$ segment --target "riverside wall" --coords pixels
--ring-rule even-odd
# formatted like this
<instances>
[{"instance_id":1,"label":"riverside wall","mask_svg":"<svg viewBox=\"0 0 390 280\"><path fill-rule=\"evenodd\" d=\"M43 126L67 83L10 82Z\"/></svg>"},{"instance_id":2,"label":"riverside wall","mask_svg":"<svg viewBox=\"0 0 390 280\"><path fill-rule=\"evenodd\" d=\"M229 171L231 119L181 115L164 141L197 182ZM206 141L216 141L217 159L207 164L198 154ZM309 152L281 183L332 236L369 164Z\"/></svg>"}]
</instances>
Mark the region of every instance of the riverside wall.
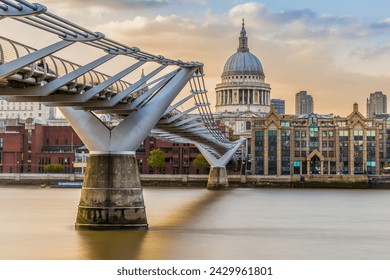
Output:
<instances>
[{"instance_id":1,"label":"riverside wall","mask_svg":"<svg viewBox=\"0 0 390 280\"><path fill-rule=\"evenodd\" d=\"M301 176L297 175L291 176L263 176L241 175L228 175L229 185L231 187L251 188L262 187L277 188L275 187L296 188L390 188L390 175L375 175L371 176L361 175L321 175ZM4 173L0 175L0 185L26 185L57 186L58 182L78 182L83 181L83 175L79 174L26 174ZM189 186L194 187L206 187L208 178L208 175L180 175L152 174L145 175L140 174L142 186L148 187L149 186L185 187Z\"/></svg>"}]
</instances>

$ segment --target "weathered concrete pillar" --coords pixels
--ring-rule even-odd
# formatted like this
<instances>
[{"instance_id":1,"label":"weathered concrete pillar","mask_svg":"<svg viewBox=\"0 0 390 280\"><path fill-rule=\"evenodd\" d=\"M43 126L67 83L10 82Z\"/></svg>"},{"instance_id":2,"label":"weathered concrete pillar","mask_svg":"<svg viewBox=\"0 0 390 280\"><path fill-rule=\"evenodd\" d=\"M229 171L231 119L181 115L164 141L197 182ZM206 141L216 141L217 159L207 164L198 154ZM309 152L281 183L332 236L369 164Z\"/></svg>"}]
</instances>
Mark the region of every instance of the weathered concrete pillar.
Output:
<instances>
[{"instance_id":1,"label":"weathered concrete pillar","mask_svg":"<svg viewBox=\"0 0 390 280\"><path fill-rule=\"evenodd\" d=\"M211 166L210 172L209 174L207 188L211 190L219 190L228 188L229 185L227 176L226 167L215 166Z\"/></svg>"},{"instance_id":2,"label":"weathered concrete pillar","mask_svg":"<svg viewBox=\"0 0 390 280\"><path fill-rule=\"evenodd\" d=\"M120 229L148 229L143 196L136 158L134 154L91 154L89 157L78 209L77 219L75 225L76 229L97 229L101 230Z\"/></svg>"}]
</instances>

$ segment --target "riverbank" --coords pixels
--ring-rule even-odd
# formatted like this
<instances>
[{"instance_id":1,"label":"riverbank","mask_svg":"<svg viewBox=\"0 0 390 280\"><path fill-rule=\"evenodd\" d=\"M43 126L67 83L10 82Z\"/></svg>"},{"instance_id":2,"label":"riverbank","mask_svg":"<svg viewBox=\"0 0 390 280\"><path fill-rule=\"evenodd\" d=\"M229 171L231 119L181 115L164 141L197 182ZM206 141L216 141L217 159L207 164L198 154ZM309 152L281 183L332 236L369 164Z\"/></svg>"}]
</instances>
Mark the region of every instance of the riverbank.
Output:
<instances>
[{"instance_id":1,"label":"riverbank","mask_svg":"<svg viewBox=\"0 0 390 280\"><path fill-rule=\"evenodd\" d=\"M229 187L251 188L264 187L274 188L272 187L297 188L386 188L390 189L390 175L384 175L320 175L302 176L298 175L290 176L267 176L237 175L228 175ZM30 185L57 186L59 182L79 182L83 181L83 174L18 174L12 173L10 174L0 174L0 185ZM178 175L150 174L146 175L140 174L141 180L143 186L161 186L204 187L207 185L208 175Z\"/></svg>"}]
</instances>

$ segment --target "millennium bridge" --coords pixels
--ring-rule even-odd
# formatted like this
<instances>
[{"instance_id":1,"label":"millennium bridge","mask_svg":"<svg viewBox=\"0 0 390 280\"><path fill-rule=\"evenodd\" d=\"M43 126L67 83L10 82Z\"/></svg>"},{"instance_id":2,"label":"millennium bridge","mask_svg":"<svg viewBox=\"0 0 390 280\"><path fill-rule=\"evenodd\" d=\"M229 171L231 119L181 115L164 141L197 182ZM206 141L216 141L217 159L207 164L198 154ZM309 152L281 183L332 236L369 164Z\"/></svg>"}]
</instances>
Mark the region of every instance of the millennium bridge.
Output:
<instances>
[{"instance_id":1,"label":"millennium bridge","mask_svg":"<svg viewBox=\"0 0 390 280\"><path fill-rule=\"evenodd\" d=\"M199 62L186 62L148 53L136 47L131 47L111 39L99 32L93 32L79 25L48 11L47 7L36 3L30 3L24 0L0 0L0 18L1 30L5 30L10 20L17 21L26 33L33 28L52 39L52 44L38 49L2 36L0 31L0 97L9 102L38 102L48 106L57 106L87 147L90 155L81 193L76 223L76 229L144 229L148 228L144 201L135 152L145 138L149 134L174 142L194 144L204 156L211 166L208 183L208 189L224 189L228 187L226 165L240 147L243 141L230 142L220 130L213 119L205 85L203 64ZM80 55L76 48L81 45L99 52L99 57L91 62L81 65L54 55L60 51L72 47L72 55L77 59ZM125 69L112 75L108 75L96 69L114 58L126 60ZM117 120L117 125L110 127L99 118L100 114L108 114ZM136 75L141 66L151 70L146 73ZM183 107L188 109L178 110Z\"/></svg>"}]
</instances>

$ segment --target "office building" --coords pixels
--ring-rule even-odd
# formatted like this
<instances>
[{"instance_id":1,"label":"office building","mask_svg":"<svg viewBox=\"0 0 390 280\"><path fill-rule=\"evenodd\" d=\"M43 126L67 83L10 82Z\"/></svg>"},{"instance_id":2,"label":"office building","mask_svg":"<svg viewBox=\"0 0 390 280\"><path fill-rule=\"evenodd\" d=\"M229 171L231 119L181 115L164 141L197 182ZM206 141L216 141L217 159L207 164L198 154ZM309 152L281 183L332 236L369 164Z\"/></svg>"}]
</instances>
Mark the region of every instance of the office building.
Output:
<instances>
[{"instance_id":1,"label":"office building","mask_svg":"<svg viewBox=\"0 0 390 280\"><path fill-rule=\"evenodd\" d=\"M273 105L276 112L280 115L284 115L285 113L285 100L279 99L271 99L271 105Z\"/></svg>"},{"instance_id":2,"label":"office building","mask_svg":"<svg viewBox=\"0 0 390 280\"><path fill-rule=\"evenodd\" d=\"M370 93L369 99L368 97L367 100L367 114L366 114L368 118L372 118L379 114L387 114L387 96L380 91L376 91L378 92Z\"/></svg>"},{"instance_id":3,"label":"office building","mask_svg":"<svg viewBox=\"0 0 390 280\"><path fill-rule=\"evenodd\" d=\"M314 101L312 97L312 96L307 94L307 91L301 91L297 93L296 92L295 101L295 114L299 115L304 114L308 114L313 113L314 109Z\"/></svg>"},{"instance_id":4,"label":"office building","mask_svg":"<svg viewBox=\"0 0 390 280\"><path fill-rule=\"evenodd\" d=\"M390 136L390 118L386 119L366 118L359 112L356 102L352 112L346 117L336 117L332 115L322 115L313 113L302 115L280 115L273 109L264 117L255 120L252 132L252 174L259 175L284 175L301 174L305 175L316 174L379 174L390 161L390 144L387 140Z\"/></svg>"}]
</instances>

